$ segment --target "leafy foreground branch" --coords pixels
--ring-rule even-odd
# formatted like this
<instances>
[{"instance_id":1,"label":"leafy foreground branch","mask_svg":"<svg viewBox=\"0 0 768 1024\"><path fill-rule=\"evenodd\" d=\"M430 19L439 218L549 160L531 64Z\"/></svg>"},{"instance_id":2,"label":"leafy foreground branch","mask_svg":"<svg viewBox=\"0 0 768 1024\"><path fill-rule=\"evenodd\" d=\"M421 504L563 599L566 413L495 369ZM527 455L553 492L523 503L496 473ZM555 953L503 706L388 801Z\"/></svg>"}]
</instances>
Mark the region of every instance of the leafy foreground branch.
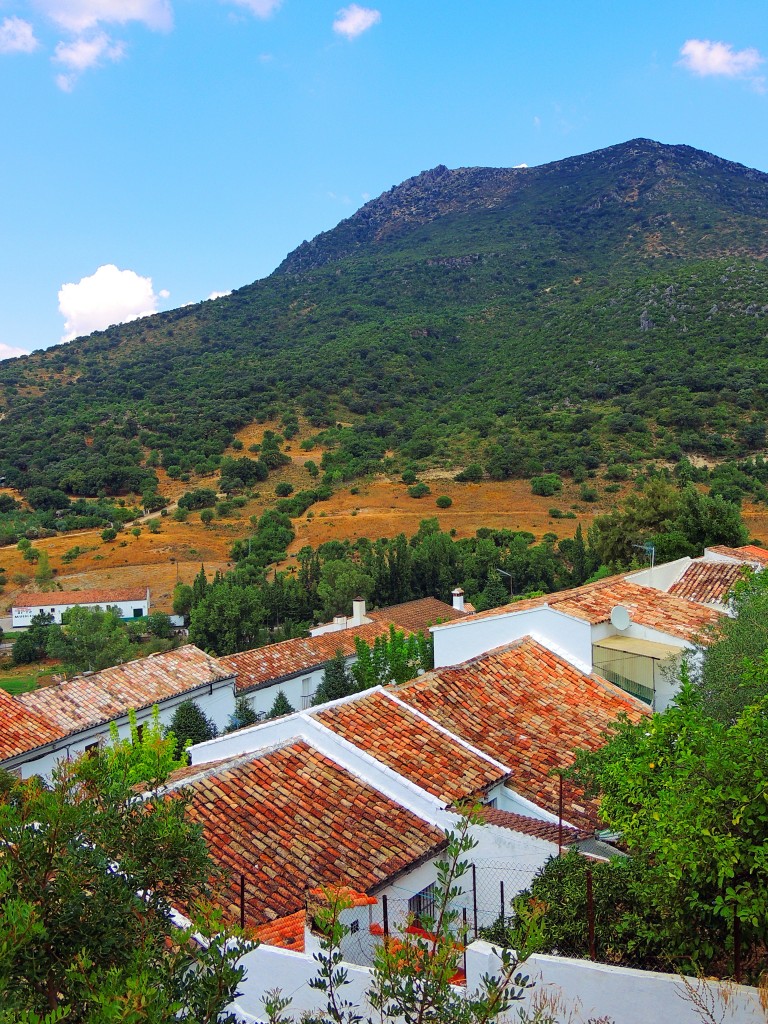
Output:
<instances>
[{"instance_id":1,"label":"leafy foreground branch","mask_svg":"<svg viewBox=\"0 0 768 1024\"><path fill-rule=\"evenodd\" d=\"M186 821L184 799L150 802L137 800L132 789L137 765L124 746L56 768L50 787L36 777L23 782L3 774L0 785L0 1024L51 1024L62 1021L72 1024L160 1024L181 1017L189 1024L233 1023L236 1018L221 1013L233 998L243 972L239 966L242 944L227 936L220 919L207 900L213 870L199 829ZM187 928L175 925L172 908L183 908L193 923ZM215 937L206 945L192 939L195 934Z\"/></svg>"},{"instance_id":2,"label":"leafy foreground branch","mask_svg":"<svg viewBox=\"0 0 768 1024\"><path fill-rule=\"evenodd\" d=\"M484 975L479 990L469 993L456 986L455 979L460 970L468 932L456 904L463 892L460 880L471 868L466 856L476 843L469 831L478 820L471 814L462 818L455 832L449 834L445 857L437 863L434 915L420 915L418 928L406 926L376 949L372 971L372 983L365 997L374 1016L365 1016L362 1008L344 995L351 980L342 958L341 945L349 930L340 916L351 904L343 886L325 890L326 903L314 918L325 937L316 958L319 965L317 975L309 984L326 996L325 1011L306 1019L315 1024L355 1024L379 1022L482 1024L496 1019L522 1000L533 983L519 968L539 943L540 914L535 908L518 931L515 948L499 951L500 969L497 976ZM265 1001L265 1015L270 1024L289 1024L294 1019L284 1014L291 1002L275 990ZM519 1021L554 1022L554 1018L531 1017L519 1008Z\"/></svg>"}]
</instances>

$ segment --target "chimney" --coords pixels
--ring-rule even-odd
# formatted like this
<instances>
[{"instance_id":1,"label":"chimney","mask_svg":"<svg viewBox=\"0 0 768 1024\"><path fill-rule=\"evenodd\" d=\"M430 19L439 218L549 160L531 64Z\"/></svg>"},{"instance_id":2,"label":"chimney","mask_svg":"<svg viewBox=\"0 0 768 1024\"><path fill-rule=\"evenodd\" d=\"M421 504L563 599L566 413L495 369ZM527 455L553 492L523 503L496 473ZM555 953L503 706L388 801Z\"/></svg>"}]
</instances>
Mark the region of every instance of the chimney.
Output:
<instances>
[{"instance_id":1,"label":"chimney","mask_svg":"<svg viewBox=\"0 0 768 1024\"><path fill-rule=\"evenodd\" d=\"M457 586L452 592L452 599L453 608L458 611L464 611L464 590Z\"/></svg>"},{"instance_id":2,"label":"chimney","mask_svg":"<svg viewBox=\"0 0 768 1024\"><path fill-rule=\"evenodd\" d=\"M352 607L352 626L358 626L363 624L366 616L366 603L364 598L360 597L353 598Z\"/></svg>"}]
</instances>

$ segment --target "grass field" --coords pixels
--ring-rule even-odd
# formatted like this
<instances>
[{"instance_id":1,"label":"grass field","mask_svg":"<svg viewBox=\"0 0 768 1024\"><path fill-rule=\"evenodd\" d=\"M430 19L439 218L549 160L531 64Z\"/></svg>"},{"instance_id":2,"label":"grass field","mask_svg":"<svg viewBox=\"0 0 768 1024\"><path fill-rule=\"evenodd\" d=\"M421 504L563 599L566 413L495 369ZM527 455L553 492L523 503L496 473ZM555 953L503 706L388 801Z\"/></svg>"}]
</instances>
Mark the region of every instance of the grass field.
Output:
<instances>
[{"instance_id":1,"label":"grass field","mask_svg":"<svg viewBox=\"0 0 768 1024\"><path fill-rule=\"evenodd\" d=\"M51 681L51 675L56 671L58 664L51 661L47 661L34 665L12 666L8 664L4 665L0 662L0 688L10 694L14 695L31 691L47 684Z\"/></svg>"}]
</instances>

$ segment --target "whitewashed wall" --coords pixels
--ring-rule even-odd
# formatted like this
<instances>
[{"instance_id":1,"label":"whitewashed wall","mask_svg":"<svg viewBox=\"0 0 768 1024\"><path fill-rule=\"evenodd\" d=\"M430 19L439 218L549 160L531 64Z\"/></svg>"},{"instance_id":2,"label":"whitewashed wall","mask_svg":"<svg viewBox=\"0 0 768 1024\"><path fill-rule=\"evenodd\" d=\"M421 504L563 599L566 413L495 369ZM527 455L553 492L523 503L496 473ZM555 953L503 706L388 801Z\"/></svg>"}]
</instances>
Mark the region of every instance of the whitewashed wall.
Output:
<instances>
[{"instance_id":1,"label":"whitewashed wall","mask_svg":"<svg viewBox=\"0 0 768 1024\"><path fill-rule=\"evenodd\" d=\"M621 1024L701 1024L702 1018L695 1010L682 979L675 975L626 969L577 960L537 955L530 958L522 968L536 984L527 991L523 1003L514 1003L503 1021L516 1021L518 1006L532 1010L545 997L559 1004L559 1018L578 1024L604 1017ZM263 997L266 991L276 988L291 999L290 1014L297 1020L302 1012L311 1013L326 1009L323 994L310 988L309 981L317 975L317 963L310 955L262 945L246 954L243 961L247 973L240 987L240 995L228 1008L245 1024L264 1020ZM700 988L719 1011L715 1018L727 1024L765 1024L766 1016L761 1009L757 990L747 986L733 986L689 980L689 985ZM477 991L485 974L499 975L499 961L490 944L478 940L467 948L467 992ZM365 1018L372 1012L366 996L373 976L368 968L347 964L348 983L342 995L359 1008Z\"/></svg>"},{"instance_id":2,"label":"whitewashed wall","mask_svg":"<svg viewBox=\"0 0 768 1024\"><path fill-rule=\"evenodd\" d=\"M40 606L30 607L12 607L12 628L20 628L29 626L33 617L41 611L53 616L55 624L61 624L63 613L74 607L82 607L91 610L95 609L104 610L108 608L117 608L122 619L133 619L135 609L141 609L141 615L146 616L149 611L149 598L138 599L134 601L120 601L85 604L54 605L55 591L48 595L48 602L41 602Z\"/></svg>"},{"instance_id":3,"label":"whitewashed wall","mask_svg":"<svg viewBox=\"0 0 768 1024\"><path fill-rule=\"evenodd\" d=\"M526 611L510 612L485 618L470 617L433 628L436 668L454 665L520 639L528 635L584 672L591 672L591 628L589 624L545 606Z\"/></svg>"},{"instance_id":4,"label":"whitewashed wall","mask_svg":"<svg viewBox=\"0 0 768 1024\"><path fill-rule=\"evenodd\" d=\"M107 742L110 736L109 723L103 723L66 738L59 743L6 760L2 766L10 770L20 770L22 778L40 775L47 778L60 760L79 756L89 746L95 742ZM168 726L178 706L185 700L193 700L207 716L213 720L219 730L225 729L234 710L235 694L234 681L229 679L192 690L158 703L160 723ZM131 734L127 712L115 720L120 738L127 738ZM136 716L137 726L149 722L152 716L152 707L139 710Z\"/></svg>"}]
</instances>

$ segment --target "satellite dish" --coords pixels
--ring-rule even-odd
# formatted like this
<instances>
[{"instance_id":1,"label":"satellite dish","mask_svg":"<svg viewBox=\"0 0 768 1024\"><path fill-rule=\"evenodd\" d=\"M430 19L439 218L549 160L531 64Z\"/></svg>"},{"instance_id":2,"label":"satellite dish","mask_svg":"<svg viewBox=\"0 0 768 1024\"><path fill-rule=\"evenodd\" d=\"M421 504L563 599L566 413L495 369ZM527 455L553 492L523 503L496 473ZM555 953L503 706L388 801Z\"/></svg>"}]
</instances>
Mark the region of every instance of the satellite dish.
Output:
<instances>
[{"instance_id":1,"label":"satellite dish","mask_svg":"<svg viewBox=\"0 0 768 1024\"><path fill-rule=\"evenodd\" d=\"M627 608L621 605L617 605L611 610L610 617L610 622L617 630L622 631L626 630L631 623L631 617Z\"/></svg>"}]
</instances>

